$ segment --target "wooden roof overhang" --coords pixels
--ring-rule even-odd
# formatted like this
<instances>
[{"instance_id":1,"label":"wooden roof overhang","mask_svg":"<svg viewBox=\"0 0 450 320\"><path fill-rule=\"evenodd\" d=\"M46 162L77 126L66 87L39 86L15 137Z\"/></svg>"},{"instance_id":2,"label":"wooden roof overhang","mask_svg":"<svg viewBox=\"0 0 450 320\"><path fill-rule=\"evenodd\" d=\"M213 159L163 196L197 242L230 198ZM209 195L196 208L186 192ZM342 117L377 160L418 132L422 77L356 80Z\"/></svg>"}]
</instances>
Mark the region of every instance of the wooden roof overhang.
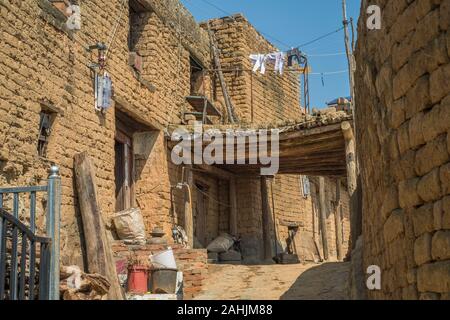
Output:
<instances>
[{"instance_id":1,"label":"wooden roof overhang","mask_svg":"<svg viewBox=\"0 0 450 320\"><path fill-rule=\"evenodd\" d=\"M279 140L279 167L278 174L289 174L333 177L337 178L346 176L346 166L345 139L341 126L343 122L351 120L350 116L336 120L332 123L308 125L301 124L288 129L284 128L280 128ZM228 173L238 177L241 176L261 176L261 168L270 166L259 164L250 164L250 159L254 159L254 147L247 138L245 146L245 164L237 164L237 150L243 150L242 146L235 146L234 151L235 160L234 164L216 164L212 166L199 165L198 168L202 168L207 173L222 172L225 177ZM168 140L169 149L171 149L180 142ZM202 141L202 152L211 143L209 139L208 141ZM271 136L268 134L268 150L271 150ZM226 160L227 149L225 146L222 152ZM198 136L191 141L193 149L193 143L202 137ZM241 156L238 160L244 160ZM272 156L277 156L277 154L272 154Z\"/></svg>"}]
</instances>

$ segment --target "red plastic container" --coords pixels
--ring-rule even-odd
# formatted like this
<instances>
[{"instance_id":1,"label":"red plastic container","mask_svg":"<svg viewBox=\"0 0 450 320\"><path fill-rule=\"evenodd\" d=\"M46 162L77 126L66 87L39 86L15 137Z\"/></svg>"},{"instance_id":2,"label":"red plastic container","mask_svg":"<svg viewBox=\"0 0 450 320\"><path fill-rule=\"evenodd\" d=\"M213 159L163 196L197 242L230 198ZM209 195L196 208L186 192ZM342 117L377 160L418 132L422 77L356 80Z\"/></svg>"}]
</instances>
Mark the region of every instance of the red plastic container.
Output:
<instances>
[{"instance_id":1,"label":"red plastic container","mask_svg":"<svg viewBox=\"0 0 450 320\"><path fill-rule=\"evenodd\" d=\"M133 266L128 269L128 292L133 293L140 294L144 294L148 292L148 279L149 271L148 267L140 266Z\"/></svg>"}]
</instances>

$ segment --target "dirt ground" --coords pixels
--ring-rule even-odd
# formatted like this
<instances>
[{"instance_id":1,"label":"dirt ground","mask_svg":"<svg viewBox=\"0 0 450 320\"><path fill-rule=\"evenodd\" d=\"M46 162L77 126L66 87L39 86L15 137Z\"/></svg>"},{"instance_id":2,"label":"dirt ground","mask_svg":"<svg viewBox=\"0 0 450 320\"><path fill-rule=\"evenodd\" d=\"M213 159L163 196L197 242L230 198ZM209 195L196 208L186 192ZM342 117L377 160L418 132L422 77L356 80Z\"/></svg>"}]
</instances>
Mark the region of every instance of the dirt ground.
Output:
<instances>
[{"instance_id":1,"label":"dirt ground","mask_svg":"<svg viewBox=\"0 0 450 320\"><path fill-rule=\"evenodd\" d=\"M347 285L350 263L326 263L325 264L273 265L248 266L220 265L209 265L209 275L202 293L195 300L319 300L348 300Z\"/></svg>"}]
</instances>

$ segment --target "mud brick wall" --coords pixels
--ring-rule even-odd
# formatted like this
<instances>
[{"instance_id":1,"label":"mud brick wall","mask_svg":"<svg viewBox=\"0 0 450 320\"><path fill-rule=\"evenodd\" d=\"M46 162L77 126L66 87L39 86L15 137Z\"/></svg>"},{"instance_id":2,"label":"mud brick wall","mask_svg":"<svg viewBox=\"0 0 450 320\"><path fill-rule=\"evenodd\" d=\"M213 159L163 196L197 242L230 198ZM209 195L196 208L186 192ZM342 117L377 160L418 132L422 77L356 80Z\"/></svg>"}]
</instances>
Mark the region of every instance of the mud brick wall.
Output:
<instances>
[{"instance_id":1,"label":"mud brick wall","mask_svg":"<svg viewBox=\"0 0 450 320\"><path fill-rule=\"evenodd\" d=\"M273 71L267 71L265 75L249 72L253 67L249 55L257 53L268 54L279 50L267 40L251 25L247 19L239 14L209 21L210 26L215 35L221 55L222 70L231 70L224 73L234 106L242 121L249 123L263 123L297 119L301 115L300 104L300 86L298 73L285 71L283 75L275 75ZM216 91L219 97L223 94L217 81ZM273 70L274 66L268 63L266 68ZM202 28L207 28L206 24L202 24ZM247 71L234 71L235 69L245 70Z\"/></svg>"},{"instance_id":2,"label":"mud brick wall","mask_svg":"<svg viewBox=\"0 0 450 320\"><path fill-rule=\"evenodd\" d=\"M295 239L297 250L305 243L306 235L317 241L322 251L323 247L319 224L319 206L318 179L311 176L311 195L303 198L303 193L300 176L288 175L280 175L272 180L268 180L269 203L272 214L270 225L270 235L273 245L273 251L275 255L275 240L280 254L287 247L286 241L289 237L287 223L300 226ZM258 261L264 257L262 215L261 192L260 178L242 178L237 180L238 198L238 230L242 240L242 245L244 259L249 262ZM326 202L327 228L329 255L331 260L337 260L335 216L336 193L335 180L326 178L325 182L326 190ZM343 241L343 255L348 252L350 233L349 208L349 197L343 185L341 189Z\"/></svg>"},{"instance_id":3,"label":"mud brick wall","mask_svg":"<svg viewBox=\"0 0 450 320\"><path fill-rule=\"evenodd\" d=\"M185 249L179 245L171 245L177 264L178 270L183 272L183 291L184 299L191 299L201 292L204 281L208 274L207 257L206 250L189 249ZM127 261L131 257L137 257L143 260L148 260L149 256L168 249L167 245L156 245L128 246L119 241L115 241L113 245L113 250L115 261Z\"/></svg>"},{"instance_id":4,"label":"mud brick wall","mask_svg":"<svg viewBox=\"0 0 450 320\"><path fill-rule=\"evenodd\" d=\"M295 239L297 250L304 245L306 236L316 240L323 254L323 247L320 224L319 185L319 181L317 177L310 177L311 192L309 196L304 197L301 188L301 180L300 176L283 176L282 179L278 176L273 182L273 188L277 227L277 233L280 245L284 248L286 247L286 242L289 237L287 223L297 224L299 227L299 231ZM337 260L336 226L335 222L336 208L336 180L325 177L326 209L326 223L329 256L331 260ZM342 240L343 255L347 255L350 236L349 198L344 185L341 185L341 196L342 210L341 214Z\"/></svg>"},{"instance_id":5,"label":"mud brick wall","mask_svg":"<svg viewBox=\"0 0 450 320\"><path fill-rule=\"evenodd\" d=\"M369 3L379 5L382 11L382 30L369 31L366 27L366 11L369 1L363 1L358 31L359 37L356 58L358 68L356 74L356 106L358 151L363 185L363 214L364 270L370 265L379 265L382 270L382 290L370 292L368 297L378 299L450 299L450 285L450 114L450 0L418 0L414 1L398 0L375 0Z\"/></svg>"},{"instance_id":6,"label":"mud brick wall","mask_svg":"<svg viewBox=\"0 0 450 320\"><path fill-rule=\"evenodd\" d=\"M130 22L128 7L121 8L121 0L104 1L96 0L81 2L82 29L78 31L66 30L64 16L47 0L30 0L19 1L5 0L0 3L0 186L43 184L47 176L47 170L53 162L60 166L62 179L62 215L61 236L62 264L83 266L81 220L73 177L73 156L87 150L95 165L98 187L98 199L106 222L115 210L114 156L115 110L120 109L138 122L148 125L147 137L138 137L142 145L136 153L136 203L142 210L148 231L158 225L170 234L172 224L170 186L179 182L179 169L173 166L167 156L163 131L168 121L180 124L179 113L186 107L185 96L189 94L189 55L193 54L207 65L209 60L209 43L204 31L198 27L191 15L176 1L163 0L151 1L154 10L139 14L140 29L144 30L136 40L136 49L144 56L144 71L139 77L128 64L129 53L128 40L131 25L136 27L136 21ZM87 46L100 42L108 42L117 20L123 10L125 11L118 26L116 36L108 54L107 69L113 80L115 105L104 116L93 111L92 71L87 66L96 61L97 53L85 51ZM54 106L58 111L48 146L48 152L45 158L38 157L37 150L39 116L43 103ZM175 192L175 202L182 202L180 193ZM183 32L180 40L178 21ZM44 207L40 212L42 218Z\"/></svg>"}]
</instances>

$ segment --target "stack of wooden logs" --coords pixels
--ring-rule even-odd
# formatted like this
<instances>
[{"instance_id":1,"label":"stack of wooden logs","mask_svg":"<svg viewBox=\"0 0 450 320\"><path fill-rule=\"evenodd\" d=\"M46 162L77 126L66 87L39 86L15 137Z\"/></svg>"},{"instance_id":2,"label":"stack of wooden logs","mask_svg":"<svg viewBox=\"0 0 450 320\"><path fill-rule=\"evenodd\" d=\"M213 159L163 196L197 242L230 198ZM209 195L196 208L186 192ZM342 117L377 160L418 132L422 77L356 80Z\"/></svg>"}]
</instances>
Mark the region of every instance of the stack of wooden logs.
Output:
<instances>
[{"instance_id":1,"label":"stack of wooden logs","mask_svg":"<svg viewBox=\"0 0 450 320\"><path fill-rule=\"evenodd\" d=\"M83 272L77 267L61 267L60 274L60 295L62 300L107 300L110 285L109 281L103 276L96 274L87 274Z\"/></svg>"}]
</instances>

